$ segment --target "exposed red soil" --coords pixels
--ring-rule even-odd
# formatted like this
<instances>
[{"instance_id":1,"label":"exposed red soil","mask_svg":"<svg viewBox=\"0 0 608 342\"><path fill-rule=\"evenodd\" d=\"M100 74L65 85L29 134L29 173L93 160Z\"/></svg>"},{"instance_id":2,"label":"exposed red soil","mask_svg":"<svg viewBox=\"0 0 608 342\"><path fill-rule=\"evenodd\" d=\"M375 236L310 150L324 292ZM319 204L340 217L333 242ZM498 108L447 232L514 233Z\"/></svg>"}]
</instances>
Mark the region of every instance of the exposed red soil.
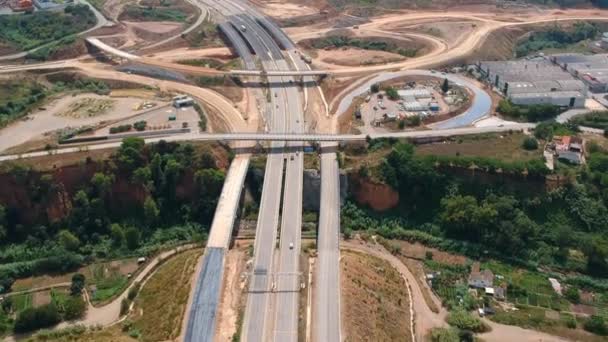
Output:
<instances>
[{"instance_id":1,"label":"exposed red soil","mask_svg":"<svg viewBox=\"0 0 608 342\"><path fill-rule=\"evenodd\" d=\"M389 186L385 184L373 182L368 179L361 178L356 175L351 175L350 179L350 183L352 186L352 190L356 200L360 204L367 205L377 211L382 211L390 209L396 206L399 202L399 194Z\"/></svg>"}]
</instances>

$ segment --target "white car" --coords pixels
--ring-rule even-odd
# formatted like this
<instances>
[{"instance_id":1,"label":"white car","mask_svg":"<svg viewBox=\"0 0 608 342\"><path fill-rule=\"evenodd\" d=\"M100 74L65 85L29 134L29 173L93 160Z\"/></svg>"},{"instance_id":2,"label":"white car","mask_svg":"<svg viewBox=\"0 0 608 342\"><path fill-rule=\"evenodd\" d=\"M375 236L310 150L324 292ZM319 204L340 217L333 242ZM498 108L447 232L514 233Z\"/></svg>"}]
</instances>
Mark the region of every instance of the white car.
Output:
<instances>
[{"instance_id":1,"label":"white car","mask_svg":"<svg viewBox=\"0 0 608 342\"><path fill-rule=\"evenodd\" d=\"M294 247L294 246L293 242L290 242L289 245L289 249L293 249Z\"/></svg>"}]
</instances>

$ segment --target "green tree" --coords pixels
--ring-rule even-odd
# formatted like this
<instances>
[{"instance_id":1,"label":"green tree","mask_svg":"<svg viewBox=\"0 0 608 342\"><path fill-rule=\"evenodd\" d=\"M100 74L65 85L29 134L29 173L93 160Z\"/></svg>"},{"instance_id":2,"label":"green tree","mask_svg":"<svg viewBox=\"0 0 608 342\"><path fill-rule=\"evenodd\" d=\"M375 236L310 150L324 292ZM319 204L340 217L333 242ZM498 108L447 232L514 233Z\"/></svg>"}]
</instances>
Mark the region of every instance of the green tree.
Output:
<instances>
[{"instance_id":1,"label":"green tree","mask_svg":"<svg viewBox=\"0 0 608 342\"><path fill-rule=\"evenodd\" d=\"M143 139L135 137L124 138L120 147L114 157L117 164L120 168L126 171L132 171L142 166L143 162L143 151L145 143Z\"/></svg>"},{"instance_id":2,"label":"green tree","mask_svg":"<svg viewBox=\"0 0 608 342\"><path fill-rule=\"evenodd\" d=\"M127 246L130 250L132 250L136 249L139 245L140 238L140 234L136 227L130 227L126 229L125 234L125 238Z\"/></svg>"},{"instance_id":3,"label":"green tree","mask_svg":"<svg viewBox=\"0 0 608 342\"><path fill-rule=\"evenodd\" d=\"M576 287L572 286L568 286L565 290L564 293L564 297L570 301L571 302L576 304L580 303L580 295L579 291Z\"/></svg>"},{"instance_id":4,"label":"green tree","mask_svg":"<svg viewBox=\"0 0 608 342\"><path fill-rule=\"evenodd\" d=\"M208 151L203 151L200 157L199 166L202 169L216 169L217 167L215 157Z\"/></svg>"},{"instance_id":5,"label":"green tree","mask_svg":"<svg viewBox=\"0 0 608 342\"><path fill-rule=\"evenodd\" d=\"M4 242L5 238L7 237L6 218L6 211L4 206L0 205L0 244L1 246Z\"/></svg>"},{"instance_id":6,"label":"green tree","mask_svg":"<svg viewBox=\"0 0 608 342\"><path fill-rule=\"evenodd\" d=\"M478 318L474 317L467 312L463 310L456 310L449 314L446 320L449 324L453 326L463 330L467 330L478 333L484 332L489 330L489 327L480 320Z\"/></svg>"},{"instance_id":7,"label":"green tree","mask_svg":"<svg viewBox=\"0 0 608 342\"><path fill-rule=\"evenodd\" d=\"M584 325L584 329L595 334L605 336L603 335L608 335L608 327L603 317L598 315L592 315L590 318L585 321Z\"/></svg>"},{"instance_id":8,"label":"green tree","mask_svg":"<svg viewBox=\"0 0 608 342\"><path fill-rule=\"evenodd\" d=\"M20 333L30 332L31 331L52 326L60 322L61 318L56 305L52 303L35 308L28 308L22 311L18 314L14 324L14 328L15 332Z\"/></svg>"},{"instance_id":9,"label":"green tree","mask_svg":"<svg viewBox=\"0 0 608 342\"><path fill-rule=\"evenodd\" d=\"M386 90L386 94L390 100L396 101L400 99L400 97L397 90L393 87L388 87Z\"/></svg>"},{"instance_id":10,"label":"green tree","mask_svg":"<svg viewBox=\"0 0 608 342\"><path fill-rule=\"evenodd\" d=\"M458 333L457 329L449 328L433 328L431 331L431 342L461 342Z\"/></svg>"},{"instance_id":11,"label":"green tree","mask_svg":"<svg viewBox=\"0 0 608 342\"><path fill-rule=\"evenodd\" d=\"M194 206L194 211L196 214L198 221L205 224L210 224L217 202L220 193L225 179L225 175L222 171L214 169L205 169L197 171L195 174L196 195L196 202Z\"/></svg>"},{"instance_id":12,"label":"green tree","mask_svg":"<svg viewBox=\"0 0 608 342\"><path fill-rule=\"evenodd\" d=\"M70 231L66 230L60 230L57 235L59 242L66 250L71 251L76 251L80 246L80 240L73 234Z\"/></svg>"},{"instance_id":13,"label":"green tree","mask_svg":"<svg viewBox=\"0 0 608 342\"><path fill-rule=\"evenodd\" d=\"M74 195L73 202L72 200L73 206L72 211L70 217L71 225L75 231L81 234L85 231L90 224L91 209L91 205L87 194L84 190L80 190Z\"/></svg>"},{"instance_id":14,"label":"green tree","mask_svg":"<svg viewBox=\"0 0 608 342\"><path fill-rule=\"evenodd\" d=\"M149 191L153 191L154 189L154 184L152 180L152 174L151 170L149 166L145 166L137 169L133 172L132 182L136 184L140 185L144 187Z\"/></svg>"},{"instance_id":15,"label":"green tree","mask_svg":"<svg viewBox=\"0 0 608 342\"><path fill-rule=\"evenodd\" d=\"M96 192L100 198L105 198L110 191L112 185L114 181L114 175L107 175L103 173L97 172L92 176L91 182L94 187Z\"/></svg>"},{"instance_id":16,"label":"green tree","mask_svg":"<svg viewBox=\"0 0 608 342\"><path fill-rule=\"evenodd\" d=\"M13 308L13 304L12 297L6 297L0 304L2 309L5 314L7 314L11 313ZM0 292L1 294L1 290Z\"/></svg>"},{"instance_id":17,"label":"green tree","mask_svg":"<svg viewBox=\"0 0 608 342\"><path fill-rule=\"evenodd\" d=\"M371 85L370 88L371 93L378 93L380 91L380 87L379 84L375 83Z\"/></svg>"},{"instance_id":18,"label":"green tree","mask_svg":"<svg viewBox=\"0 0 608 342\"><path fill-rule=\"evenodd\" d=\"M125 233L121 225L116 223L115 223L111 225L110 230L112 240L114 244L114 245L119 247L122 246L125 240Z\"/></svg>"},{"instance_id":19,"label":"green tree","mask_svg":"<svg viewBox=\"0 0 608 342\"><path fill-rule=\"evenodd\" d=\"M85 286L85 277L82 273L77 273L72 276L70 290L71 296L80 295Z\"/></svg>"},{"instance_id":20,"label":"green tree","mask_svg":"<svg viewBox=\"0 0 608 342\"><path fill-rule=\"evenodd\" d=\"M534 138L530 137L526 137L528 138L525 138L522 144L522 147L527 150L534 150L538 149L538 141Z\"/></svg>"},{"instance_id":21,"label":"green tree","mask_svg":"<svg viewBox=\"0 0 608 342\"><path fill-rule=\"evenodd\" d=\"M151 196L148 196L145 201L143 205L144 215L146 222L150 225L154 225L158 220L160 213L160 211L157 206L155 201L154 200Z\"/></svg>"},{"instance_id":22,"label":"green tree","mask_svg":"<svg viewBox=\"0 0 608 342\"><path fill-rule=\"evenodd\" d=\"M584 249L585 253L587 257L587 272L592 275L597 276L604 277L608 276L608 242L598 237L593 239L587 243Z\"/></svg>"},{"instance_id":23,"label":"green tree","mask_svg":"<svg viewBox=\"0 0 608 342\"><path fill-rule=\"evenodd\" d=\"M78 319L83 317L86 311L86 304L81 295L77 296L73 296L66 299L63 303L62 311L63 315L62 315L64 320L73 320Z\"/></svg>"},{"instance_id":24,"label":"green tree","mask_svg":"<svg viewBox=\"0 0 608 342\"><path fill-rule=\"evenodd\" d=\"M128 313L130 306L130 302L127 298L123 298L121 302L120 311L120 315L122 316Z\"/></svg>"},{"instance_id":25,"label":"green tree","mask_svg":"<svg viewBox=\"0 0 608 342\"><path fill-rule=\"evenodd\" d=\"M445 78L442 84L441 89L444 94L448 92L450 87L449 82L447 78Z\"/></svg>"},{"instance_id":26,"label":"green tree","mask_svg":"<svg viewBox=\"0 0 608 342\"><path fill-rule=\"evenodd\" d=\"M142 120L143 121L138 121L133 124L133 127L138 131L143 131L145 130L147 126L147 122Z\"/></svg>"},{"instance_id":27,"label":"green tree","mask_svg":"<svg viewBox=\"0 0 608 342\"><path fill-rule=\"evenodd\" d=\"M447 197L441 200L441 204L442 210L440 216L441 223L445 230L447 235L459 239L464 239L478 242L482 241L486 234L486 230L494 221L498 214L495 208L490 205L485 203L479 205L475 198L471 196L467 196L455 195L457 196Z\"/></svg>"}]
</instances>

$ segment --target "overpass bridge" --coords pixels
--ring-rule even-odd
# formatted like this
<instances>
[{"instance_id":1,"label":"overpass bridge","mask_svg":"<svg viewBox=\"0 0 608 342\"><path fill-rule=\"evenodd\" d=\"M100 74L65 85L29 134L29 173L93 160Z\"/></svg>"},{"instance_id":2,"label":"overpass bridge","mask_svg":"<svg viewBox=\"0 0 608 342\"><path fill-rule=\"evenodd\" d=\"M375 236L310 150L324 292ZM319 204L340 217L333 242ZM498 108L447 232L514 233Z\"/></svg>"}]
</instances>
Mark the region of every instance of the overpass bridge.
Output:
<instances>
[{"instance_id":1,"label":"overpass bridge","mask_svg":"<svg viewBox=\"0 0 608 342\"><path fill-rule=\"evenodd\" d=\"M364 134L325 134L303 133L304 134L285 133L201 133L190 140L209 141L275 141L298 142L337 142L364 141L369 139L392 138L415 138L419 139L430 138L438 138L465 135L488 133L495 133L533 129L536 125L527 123L485 127L472 127L445 129L439 129L415 131L396 132Z\"/></svg>"},{"instance_id":2,"label":"overpass bridge","mask_svg":"<svg viewBox=\"0 0 608 342\"><path fill-rule=\"evenodd\" d=\"M334 74L329 70L236 70L222 71L214 69L161 61L151 58L132 54L113 47L103 42L97 38L89 37L85 39L89 45L108 54L119 58L152 66L162 67L180 72L203 75L220 76L224 75L231 76L273 77L290 76L299 76L303 77L310 76L325 76Z\"/></svg>"}]
</instances>

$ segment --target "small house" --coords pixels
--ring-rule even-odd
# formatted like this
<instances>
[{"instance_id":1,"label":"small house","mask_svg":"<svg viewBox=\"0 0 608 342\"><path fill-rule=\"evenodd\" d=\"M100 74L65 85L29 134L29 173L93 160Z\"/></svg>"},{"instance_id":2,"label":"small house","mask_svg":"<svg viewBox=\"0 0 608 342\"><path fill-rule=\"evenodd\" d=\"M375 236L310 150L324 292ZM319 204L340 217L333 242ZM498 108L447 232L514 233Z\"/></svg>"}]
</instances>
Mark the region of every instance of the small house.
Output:
<instances>
[{"instance_id":1,"label":"small house","mask_svg":"<svg viewBox=\"0 0 608 342\"><path fill-rule=\"evenodd\" d=\"M580 137L564 136L554 136L552 144L554 146L555 154L557 158L578 165L584 163L583 150L583 141Z\"/></svg>"},{"instance_id":2,"label":"small house","mask_svg":"<svg viewBox=\"0 0 608 342\"><path fill-rule=\"evenodd\" d=\"M481 289L493 287L493 283L494 275L489 269L482 271L477 271L473 270L469 276L468 283L469 287L479 288Z\"/></svg>"},{"instance_id":3,"label":"small house","mask_svg":"<svg viewBox=\"0 0 608 342\"><path fill-rule=\"evenodd\" d=\"M494 298L498 300L505 300L506 296L506 288L502 287L495 287L494 290Z\"/></svg>"}]
</instances>

